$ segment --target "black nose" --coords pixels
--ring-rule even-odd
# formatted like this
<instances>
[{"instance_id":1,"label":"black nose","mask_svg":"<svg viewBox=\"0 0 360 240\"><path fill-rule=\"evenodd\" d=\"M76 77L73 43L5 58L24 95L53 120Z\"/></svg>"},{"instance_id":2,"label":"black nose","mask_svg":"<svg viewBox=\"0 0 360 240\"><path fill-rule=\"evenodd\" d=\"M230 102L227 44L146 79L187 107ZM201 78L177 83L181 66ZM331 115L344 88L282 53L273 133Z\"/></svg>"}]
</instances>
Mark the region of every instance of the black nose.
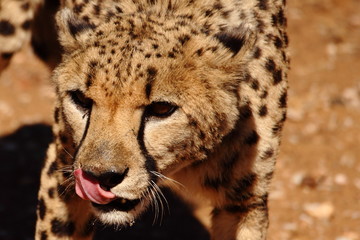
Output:
<instances>
[{"instance_id":1,"label":"black nose","mask_svg":"<svg viewBox=\"0 0 360 240\"><path fill-rule=\"evenodd\" d=\"M95 179L94 180L98 181L101 187L106 190L109 190L122 182L126 176L129 170L129 168L126 168L125 170L121 172L113 170L102 172L100 173L92 171L83 171L89 176L90 176Z\"/></svg>"}]
</instances>

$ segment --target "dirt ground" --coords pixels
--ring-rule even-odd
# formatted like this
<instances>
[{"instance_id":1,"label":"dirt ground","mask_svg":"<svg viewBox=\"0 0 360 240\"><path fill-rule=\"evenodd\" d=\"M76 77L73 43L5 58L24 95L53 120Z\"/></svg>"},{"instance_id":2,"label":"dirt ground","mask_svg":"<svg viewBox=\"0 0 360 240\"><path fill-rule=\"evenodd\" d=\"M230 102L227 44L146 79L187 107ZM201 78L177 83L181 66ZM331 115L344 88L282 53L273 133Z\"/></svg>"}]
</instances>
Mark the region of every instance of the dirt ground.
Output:
<instances>
[{"instance_id":1,"label":"dirt ground","mask_svg":"<svg viewBox=\"0 0 360 240\"><path fill-rule=\"evenodd\" d=\"M290 83L288 120L285 126L281 150L270 196L270 226L268 240L360 240L360 146L360 65L360 0L289 0L287 13L292 63L289 78ZM49 81L50 74L45 65L37 59L28 47L14 57L11 66L0 76L0 181L2 189L0 196L0 240L32 239L34 228L36 198L39 174L47 145L51 139L52 106L54 94ZM135 227L118 233L105 229L98 234L97 239L209 239L208 235L198 222L190 215L184 206L178 207L180 203L169 194L171 214L166 214L162 224L156 224L152 227L152 212L144 216L144 221L138 221Z\"/></svg>"}]
</instances>

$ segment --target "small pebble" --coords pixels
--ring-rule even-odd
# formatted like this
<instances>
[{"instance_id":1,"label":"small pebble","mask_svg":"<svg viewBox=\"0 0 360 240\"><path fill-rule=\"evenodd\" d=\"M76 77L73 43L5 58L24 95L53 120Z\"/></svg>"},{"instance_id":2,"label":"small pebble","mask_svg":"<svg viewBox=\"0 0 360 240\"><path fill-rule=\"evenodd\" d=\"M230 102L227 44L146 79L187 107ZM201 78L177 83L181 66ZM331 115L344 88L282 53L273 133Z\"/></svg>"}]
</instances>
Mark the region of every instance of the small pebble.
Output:
<instances>
[{"instance_id":1,"label":"small pebble","mask_svg":"<svg viewBox=\"0 0 360 240\"><path fill-rule=\"evenodd\" d=\"M339 185L346 185L348 183L348 179L346 175L341 173L337 174L336 173L334 180L335 183Z\"/></svg>"},{"instance_id":2,"label":"small pebble","mask_svg":"<svg viewBox=\"0 0 360 240\"><path fill-rule=\"evenodd\" d=\"M322 219L327 220L331 218L334 214L334 205L330 202L325 202L321 203L308 203L304 205L304 210L308 215L317 219Z\"/></svg>"}]
</instances>

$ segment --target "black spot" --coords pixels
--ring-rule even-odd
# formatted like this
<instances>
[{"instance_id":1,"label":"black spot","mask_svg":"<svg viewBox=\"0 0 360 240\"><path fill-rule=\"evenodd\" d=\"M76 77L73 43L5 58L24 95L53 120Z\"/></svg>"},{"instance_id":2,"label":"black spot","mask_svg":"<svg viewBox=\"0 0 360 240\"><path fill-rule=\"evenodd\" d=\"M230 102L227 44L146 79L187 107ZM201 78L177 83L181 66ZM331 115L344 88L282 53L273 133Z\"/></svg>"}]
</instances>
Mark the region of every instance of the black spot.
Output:
<instances>
[{"instance_id":1,"label":"black spot","mask_svg":"<svg viewBox=\"0 0 360 240\"><path fill-rule=\"evenodd\" d=\"M81 3L83 4L75 4L73 8L74 13L78 14L82 12L85 5L86 4Z\"/></svg>"},{"instance_id":2,"label":"black spot","mask_svg":"<svg viewBox=\"0 0 360 240\"><path fill-rule=\"evenodd\" d=\"M92 235L90 234L94 231L95 225L95 221L94 217L90 217L87 222L84 226L81 234L84 237L88 237L86 236Z\"/></svg>"},{"instance_id":3,"label":"black spot","mask_svg":"<svg viewBox=\"0 0 360 240\"><path fill-rule=\"evenodd\" d=\"M50 198L54 198L54 194L55 190L54 188L49 188L48 191L48 195Z\"/></svg>"},{"instance_id":4,"label":"black spot","mask_svg":"<svg viewBox=\"0 0 360 240\"><path fill-rule=\"evenodd\" d=\"M280 70L276 70L273 74L274 85L275 85L281 82L282 80L282 71Z\"/></svg>"},{"instance_id":5,"label":"black spot","mask_svg":"<svg viewBox=\"0 0 360 240\"><path fill-rule=\"evenodd\" d=\"M60 110L57 106L54 111L54 115L55 123L58 123L59 121L59 112Z\"/></svg>"},{"instance_id":6,"label":"black spot","mask_svg":"<svg viewBox=\"0 0 360 240\"><path fill-rule=\"evenodd\" d=\"M221 3L219 2L215 4L214 5L214 9L219 10L221 10L223 7Z\"/></svg>"},{"instance_id":7,"label":"black spot","mask_svg":"<svg viewBox=\"0 0 360 240\"><path fill-rule=\"evenodd\" d=\"M260 48L258 47L256 47L254 51L253 57L256 59L259 59L261 57L261 53L262 53Z\"/></svg>"},{"instance_id":8,"label":"black spot","mask_svg":"<svg viewBox=\"0 0 360 240\"><path fill-rule=\"evenodd\" d=\"M209 10L206 10L204 14L205 14L206 17L209 17L213 15L214 14L212 10L211 9L207 9Z\"/></svg>"},{"instance_id":9,"label":"black spot","mask_svg":"<svg viewBox=\"0 0 360 240\"><path fill-rule=\"evenodd\" d=\"M83 20L88 23L90 22L90 20L89 16L85 15L83 17L82 15L82 20Z\"/></svg>"},{"instance_id":10,"label":"black spot","mask_svg":"<svg viewBox=\"0 0 360 240\"><path fill-rule=\"evenodd\" d=\"M259 88L259 81L255 79L254 79L251 84L252 90L253 88L256 92Z\"/></svg>"},{"instance_id":11,"label":"black spot","mask_svg":"<svg viewBox=\"0 0 360 240\"><path fill-rule=\"evenodd\" d=\"M93 81L93 78L92 73L87 73L86 78L86 82L85 83L87 88L88 88L92 85Z\"/></svg>"},{"instance_id":12,"label":"black spot","mask_svg":"<svg viewBox=\"0 0 360 240\"><path fill-rule=\"evenodd\" d=\"M203 54L203 48L201 48L197 50L196 53L198 56L202 56Z\"/></svg>"},{"instance_id":13,"label":"black spot","mask_svg":"<svg viewBox=\"0 0 360 240\"><path fill-rule=\"evenodd\" d=\"M47 173L50 177L56 170L57 172L58 166L58 165L56 161L52 162L47 172Z\"/></svg>"},{"instance_id":14,"label":"black spot","mask_svg":"<svg viewBox=\"0 0 360 240\"><path fill-rule=\"evenodd\" d=\"M268 59L265 65L266 69L270 72L274 72L276 68L276 65L273 59Z\"/></svg>"},{"instance_id":15,"label":"black spot","mask_svg":"<svg viewBox=\"0 0 360 240\"><path fill-rule=\"evenodd\" d=\"M158 44L154 44L152 45L153 49L158 49L159 45Z\"/></svg>"},{"instance_id":16,"label":"black spot","mask_svg":"<svg viewBox=\"0 0 360 240\"><path fill-rule=\"evenodd\" d=\"M68 196L66 192L66 186L62 185L63 184L58 184L57 186L57 190L56 188L59 197L65 201L69 200L68 199Z\"/></svg>"},{"instance_id":17,"label":"black spot","mask_svg":"<svg viewBox=\"0 0 360 240\"><path fill-rule=\"evenodd\" d=\"M97 4L93 5L93 12L95 15L99 15L100 14L100 10L101 10L99 5L95 5Z\"/></svg>"},{"instance_id":18,"label":"black spot","mask_svg":"<svg viewBox=\"0 0 360 240\"><path fill-rule=\"evenodd\" d=\"M147 70L148 75L148 79L147 80L152 82L155 78L157 74L157 69L153 67L149 67Z\"/></svg>"},{"instance_id":19,"label":"black spot","mask_svg":"<svg viewBox=\"0 0 360 240\"><path fill-rule=\"evenodd\" d=\"M29 30L31 26L32 21L30 20L26 20L22 23L21 28L24 30Z\"/></svg>"},{"instance_id":20,"label":"black spot","mask_svg":"<svg viewBox=\"0 0 360 240\"><path fill-rule=\"evenodd\" d=\"M31 3L27 2L21 5L21 9L24 11L28 11L30 7L30 4Z\"/></svg>"},{"instance_id":21,"label":"black spot","mask_svg":"<svg viewBox=\"0 0 360 240\"><path fill-rule=\"evenodd\" d=\"M66 133L61 132L59 135L61 143L65 144L68 143L68 137L64 134Z\"/></svg>"},{"instance_id":22,"label":"black spot","mask_svg":"<svg viewBox=\"0 0 360 240\"><path fill-rule=\"evenodd\" d=\"M259 9L263 10L267 10L268 8L268 0L258 0L259 2L258 6L259 8Z\"/></svg>"},{"instance_id":23,"label":"black spot","mask_svg":"<svg viewBox=\"0 0 360 240\"><path fill-rule=\"evenodd\" d=\"M280 135L279 134L282 129L282 121L280 122L275 124L272 129L273 135L278 136L276 135Z\"/></svg>"},{"instance_id":24,"label":"black spot","mask_svg":"<svg viewBox=\"0 0 360 240\"><path fill-rule=\"evenodd\" d=\"M243 214L249 212L251 210L248 206L244 205L228 205L224 207L224 210L230 213L234 213L238 214L241 213Z\"/></svg>"},{"instance_id":25,"label":"black spot","mask_svg":"<svg viewBox=\"0 0 360 240\"><path fill-rule=\"evenodd\" d=\"M279 24L283 26L287 25L286 24L286 18L285 18L283 9L282 9L278 12L277 19Z\"/></svg>"},{"instance_id":26,"label":"black spot","mask_svg":"<svg viewBox=\"0 0 360 240\"><path fill-rule=\"evenodd\" d=\"M46 231L42 231L40 235L40 240L47 240L48 238L48 233L47 235Z\"/></svg>"},{"instance_id":27,"label":"black spot","mask_svg":"<svg viewBox=\"0 0 360 240\"><path fill-rule=\"evenodd\" d=\"M267 97L268 96L268 92L269 91L265 90L261 93L260 98L262 98L263 99Z\"/></svg>"},{"instance_id":28,"label":"black spot","mask_svg":"<svg viewBox=\"0 0 360 240\"><path fill-rule=\"evenodd\" d=\"M271 18L272 18L272 25L275 26L278 24L278 20L276 15L273 14Z\"/></svg>"},{"instance_id":29,"label":"black spot","mask_svg":"<svg viewBox=\"0 0 360 240\"><path fill-rule=\"evenodd\" d=\"M274 42L275 47L279 49L283 47L283 43L281 39L279 37L275 37Z\"/></svg>"},{"instance_id":30,"label":"black spot","mask_svg":"<svg viewBox=\"0 0 360 240\"><path fill-rule=\"evenodd\" d=\"M118 6L115 7L115 8L118 13L123 13L123 10Z\"/></svg>"},{"instance_id":31,"label":"black spot","mask_svg":"<svg viewBox=\"0 0 360 240\"><path fill-rule=\"evenodd\" d=\"M281 96L279 100L279 107L282 108L286 108L287 106L287 92L285 91Z\"/></svg>"},{"instance_id":32,"label":"black spot","mask_svg":"<svg viewBox=\"0 0 360 240\"><path fill-rule=\"evenodd\" d=\"M223 180L221 176L217 178L212 178L208 176L206 176L203 183L205 187L211 188L216 190L220 189L218 188L223 185Z\"/></svg>"},{"instance_id":33,"label":"black spot","mask_svg":"<svg viewBox=\"0 0 360 240\"><path fill-rule=\"evenodd\" d=\"M145 56L145 58L150 58L151 56L150 52L149 54L148 52Z\"/></svg>"},{"instance_id":34,"label":"black spot","mask_svg":"<svg viewBox=\"0 0 360 240\"><path fill-rule=\"evenodd\" d=\"M190 36L186 34L181 36L178 38L178 39L183 46L187 41L191 40L190 39Z\"/></svg>"},{"instance_id":35,"label":"black spot","mask_svg":"<svg viewBox=\"0 0 360 240\"><path fill-rule=\"evenodd\" d=\"M267 107L268 106L265 105L261 106L259 110L259 114L261 117L265 117L267 115L268 111Z\"/></svg>"},{"instance_id":36,"label":"black spot","mask_svg":"<svg viewBox=\"0 0 360 240\"><path fill-rule=\"evenodd\" d=\"M264 33L265 23L261 20L259 19L257 22L257 28L260 33Z\"/></svg>"},{"instance_id":37,"label":"black spot","mask_svg":"<svg viewBox=\"0 0 360 240\"><path fill-rule=\"evenodd\" d=\"M6 53L1 53L1 58L4 59L8 60L12 57L14 53L12 52L4 52Z\"/></svg>"},{"instance_id":38,"label":"black spot","mask_svg":"<svg viewBox=\"0 0 360 240\"><path fill-rule=\"evenodd\" d=\"M271 148L267 149L261 156L261 159L264 160L271 158L274 154L274 150Z\"/></svg>"},{"instance_id":39,"label":"black spot","mask_svg":"<svg viewBox=\"0 0 360 240\"><path fill-rule=\"evenodd\" d=\"M0 35L9 36L14 34L15 32L15 28L9 21L5 20L1 20L0 23Z\"/></svg>"},{"instance_id":40,"label":"black spot","mask_svg":"<svg viewBox=\"0 0 360 240\"><path fill-rule=\"evenodd\" d=\"M175 58L175 54L173 52L169 52L168 55L169 58Z\"/></svg>"},{"instance_id":41,"label":"black spot","mask_svg":"<svg viewBox=\"0 0 360 240\"><path fill-rule=\"evenodd\" d=\"M232 187L230 189L227 193L227 197L234 201L241 202L248 200L254 196L252 192L253 185L256 183L257 179L257 175L253 173L251 173L247 175L236 181L235 185Z\"/></svg>"},{"instance_id":42,"label":"black spot","mask_svg":"<svg viewBox=\"0 0 360 240\"><path fill-rule=\"evenodd\" d=\"M87 30L95 29L95 25L92 24L81 20L77 20L71 19L74 21L69 21L68 24L69 29L71 34L74 36L77 34Z\"/></svg>"},{"instance_id":43,"label":"black spot","mask_svg":"<svg viewBox=\"0 0 360 240\"><path fill-rule=\"evenodd\" d=\"M239 110L240 114L240 116L239 116L241 120L246 120L250 118L251 116L252 118L252 111L249 105L244 105L246 106L242 106Z\"/></svg>"},{"instance_id":44,"label":"black spot","mask_svg":"<svg viewBox=\"0 0 360 240\"><path fill-rule=\"evenodd\" d=\"M38 206L37 206L39 218L42 220L44 220L44 219L46 212L47 208L43 198L41 197L38 202Z\"/></svg>"},{"instance_id":45,"label":"black spot","mask_svg":"<svg viewBox=\"0 0 360 240\"><path fill-rule=\"evenodd\" d=\"M222 32L215 35L215 36L226 48L230 49L233 53L233 55L235 55L239 52L243 45L245 40L244 37L244 35L238 31L234 30L232 31Z\"/></svg>"},{"instance_id":46,"label":"black spot","mask_svg":"<svg viewBox=\"0 0 360 240\"><path fill-rule=\"evenodd\" d=\"M267 173L264 178L269 181L273 178L274 172L272 171L268 173Z\"/></svg>"},{"instance_id":47,"label":"black spot","mask_svg":"<svg viewBox=\"0 0 360 240\"><path fill-rule=\"evenodd\" d=\"M254 130L252 131L251 132L246 138L245 137L244 143L248 145L253 145L257 143L259 139L259 137L258 133Z\"/></svg>"},{"instance_id":48,"label":"black spot","mask_svg":"<svg viewBox=\"0 0 360 240\"><path fill-rule=\"evenodd\" d=\"M73 222L69 221L70 222L65 222L57 218L54 218L51 222L51 229L52 233L60 237L70 236L74 233L75 229L75 225Z\"/></svg>"}]
</instances>

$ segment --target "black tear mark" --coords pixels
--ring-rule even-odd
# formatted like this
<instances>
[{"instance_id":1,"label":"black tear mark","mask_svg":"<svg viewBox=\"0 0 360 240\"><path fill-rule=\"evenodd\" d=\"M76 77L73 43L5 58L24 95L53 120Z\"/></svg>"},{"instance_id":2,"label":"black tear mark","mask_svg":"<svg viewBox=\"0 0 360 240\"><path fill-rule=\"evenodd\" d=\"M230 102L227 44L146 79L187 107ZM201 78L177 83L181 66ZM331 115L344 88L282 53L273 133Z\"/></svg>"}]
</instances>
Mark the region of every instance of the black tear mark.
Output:
<instances>
[{"instance_id":1,"label":"black tear mark","mask_svg":"<svg viewBox=\"0 0 360 240\"><path fill-rule=\"evenodd\" d=\"M149 98L151 94L152 87L153 81L154 81L157 74L157 69L153 67L149 67L147 70L148 75L147 80L147 82L145 88L145 93L147 98L149 99Z\"/></svg>"}]
</instances>

